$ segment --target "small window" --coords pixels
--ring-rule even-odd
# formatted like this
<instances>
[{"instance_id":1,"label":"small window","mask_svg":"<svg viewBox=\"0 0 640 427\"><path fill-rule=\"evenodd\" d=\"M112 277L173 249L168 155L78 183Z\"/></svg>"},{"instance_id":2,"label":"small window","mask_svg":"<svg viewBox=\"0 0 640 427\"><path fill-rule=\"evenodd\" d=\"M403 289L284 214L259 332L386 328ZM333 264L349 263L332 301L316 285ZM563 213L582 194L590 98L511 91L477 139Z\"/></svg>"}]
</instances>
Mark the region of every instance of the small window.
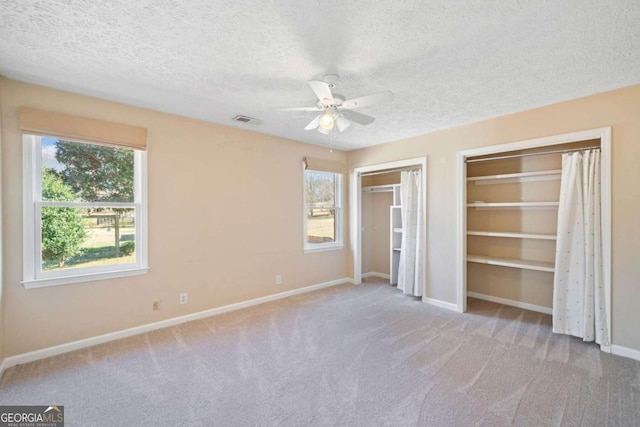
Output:
<instances>
[{"instance_id":1,"label":"small window","mask_svg":"<svg viewBox=\"0 0 640 427\"><path fill-rule=\"evenodd\" d=\"M341 174L310 170L305 170L305 252L342 248L342 239L341 235L342 227L341 196Z\"/></svg>"},{"instance_id":2,"label":"small window","mask_svg":"<svg viewBox=\"0 0 640 427\"><path fill-rule=\"evenodd\" d=\"M25 188L25 258L24 287L38 287L146 273L146 207L143 202L143 186L144 152L134 149L72 141L52 137L25 135L25 180L28 184Z\"/></svg>"}]
</instances>

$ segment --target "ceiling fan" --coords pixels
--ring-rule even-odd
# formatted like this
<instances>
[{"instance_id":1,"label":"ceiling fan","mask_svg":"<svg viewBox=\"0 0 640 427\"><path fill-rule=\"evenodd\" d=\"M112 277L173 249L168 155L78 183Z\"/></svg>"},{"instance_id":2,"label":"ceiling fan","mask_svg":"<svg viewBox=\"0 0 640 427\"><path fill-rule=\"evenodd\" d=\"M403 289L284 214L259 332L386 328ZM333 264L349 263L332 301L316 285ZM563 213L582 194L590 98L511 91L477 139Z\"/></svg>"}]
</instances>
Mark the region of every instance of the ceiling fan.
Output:
<instances>
[{"instance_id":1,"label":"ceiling fan","mask_svg":"<svg viewBox=\"0 0 640 427\"><path fill-rule=\"evenodd\" d=\"M307 82L318 99L316 106L304 107L282 108L283 111L310 111L321 112L303 129L308 130L316 129L319 132L328 135L335 126L340 133L346 129L354 122L363 125L367 125L373 122L375 118L352 110L353 109L391 101L394 97L393 91L385 91L347 100L341 95L336 93L332 93L331 89L335 88L339 76L334 74L324 75L324 80L311 80Z\"/></svg>"}]
</instances>

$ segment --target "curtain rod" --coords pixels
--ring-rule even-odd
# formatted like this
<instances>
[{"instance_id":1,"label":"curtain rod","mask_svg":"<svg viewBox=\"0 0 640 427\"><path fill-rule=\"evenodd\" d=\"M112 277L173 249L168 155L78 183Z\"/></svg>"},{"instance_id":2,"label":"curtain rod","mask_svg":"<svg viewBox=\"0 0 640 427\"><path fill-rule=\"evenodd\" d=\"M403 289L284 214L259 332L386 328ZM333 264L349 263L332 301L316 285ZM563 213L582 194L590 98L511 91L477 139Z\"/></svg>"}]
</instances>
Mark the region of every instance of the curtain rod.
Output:
<instances>
[{"instance_id":1,"label":"curtain rod","mask_svg":"<svg viewBox=\"0 0 640 427\"><path fill-rule=\"evenodd\" d=\"M512 155L492 157L476 159L465 159L465 163L469 163L487 161L514 158L534 156L550 154L561 153L565 153L579 151L583 151L593 149L600 149L600 146L593 146L589 147L585 147L572 149L565 149L549 151L532 153L528 153Z\"/></svg>"},{"instance_id":2,"label":"curtain rod","mask_svg":"<svg viewBox=\"0 0 640 427\"><path fill-rule=\"evenodd\" d=\"M420 170L423 168L419 167L406 167L402 168L399 168L389 169L378 171L360 173L360 176L368 176L398 172L405 171Z\"/></svg>"}]
</instances>

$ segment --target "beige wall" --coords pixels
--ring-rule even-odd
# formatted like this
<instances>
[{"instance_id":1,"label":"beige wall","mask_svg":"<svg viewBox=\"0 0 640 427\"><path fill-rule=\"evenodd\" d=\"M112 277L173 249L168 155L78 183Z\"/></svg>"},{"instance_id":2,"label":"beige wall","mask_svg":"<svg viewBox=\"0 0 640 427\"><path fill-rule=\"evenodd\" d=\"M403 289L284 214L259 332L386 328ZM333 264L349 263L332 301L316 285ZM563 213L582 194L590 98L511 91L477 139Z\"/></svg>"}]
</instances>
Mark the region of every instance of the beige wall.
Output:
<instances>
[{"instance_id":1,"label":"beige wall","mask_svg":"<svg viewBox=\"0 0 640 427\"><path fill-rule=\"evenodd\" d=\"M390 208L394 195L390 192L384 192L380 193L362 193L362 225L362 273L375 272L389 274L390 228Z\"/></svg>"},{"instance_id":2,"label":"beige wall","mask_svg":"<svg viewBox=\"0 0 640 427\"><path fill-rule=\"evenodd\" d=\"M373 211L374 194L363 192L361 199L361 248L362 252L361 256L362 268L362 272L365 273L374 271L373 266Z\"/></svg>"},{"instance_id":3,"label":"beige wall","mask_svg":"<svg viewBox=\"0 0 640 427\"><path fill-rule=\"evenodd\" d=\"M385 173L374 175L366 176L362 178L362 186L368 185L373 186L377 185L400 184L400 172L391 172L389 173Z\"/></svg>"},{"instance_id":4,"label":"beige wall","mask_svg":"<svg viewBox=\"0 0 640 427\"><path fill-rule=\"evenodd\" d=\"M346 164L346 153L266 135L198 121L8 80L2 79L2 143L3 217L5 256L4 260L5 310L5 354L9 356L216 307L348 276L346 250L303 254L302 156L339 160ZM22 272L22 169L21 140L17 125L17 110L21 105L146 127L148 131L149 274L145 276L27 290L20 283ZM189 304L178 305L179 292L188 292ZM152 311L152 299L161 297L161 311ZM283 275L283 285L275 285L275 274Z\"/></svg>"},{"instance_id":5,"label":"beige wall","mask_svg":"<svg viewBox=\"0 0 640 427\"><path fill-rule=\"evenodd\" d=\"M468 125L350 152L348 154L350 168L428 155L428 233L427 296L452 303L456 300L456 184L456 151L607 126L612 126L612 186L612 254L612 318L613 340L615 344L640 350L640 335L637 327L640 323L640 312L637 308L640 301L640 251L637 246L640 239L640 222L637 218L640 207L637 160L640 156L640 85L630 87Z\"/></svg>"},{"instance_id":6,"label":"beige wall","mask_svg":"<svg viewBox=\"0 0 640 427\"><path fill-rule=\"evenodd\" d=\"M373 237L373 261L372 265L373 271L386 274L390 274L390 207L393 202L393 194L392 192L374 194L373 209L373 225L372 229Z\"/></svg>"}]
</instances>

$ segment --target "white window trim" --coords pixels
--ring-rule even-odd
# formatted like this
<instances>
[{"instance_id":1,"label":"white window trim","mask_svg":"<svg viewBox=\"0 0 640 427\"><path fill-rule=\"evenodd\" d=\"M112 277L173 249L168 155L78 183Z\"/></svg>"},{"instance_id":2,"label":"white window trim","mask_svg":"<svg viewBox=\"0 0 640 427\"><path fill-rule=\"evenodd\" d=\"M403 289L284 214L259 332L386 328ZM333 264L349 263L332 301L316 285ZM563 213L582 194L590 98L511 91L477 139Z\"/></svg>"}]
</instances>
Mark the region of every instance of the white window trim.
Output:
<instances>
[{"instance_id":1,"label":"white window trim","mask_svg":"<svg viewBox=\"0 0 640 427\"><path fill-rule=\"evenodd\" d=\"M77 283L146 274L148 269L147 186L147 165L146 152L139 150L134 150L134 189L135 199L133 203L81 203L88 206L113 206L118 205L135 208L136 216L136 262L99 267L82 268L45 272L41 272L39 265L40 258L41 238L40 211L43 206L66 206L71 204L64 202L43 202L37 198L41 193L41 136L25 135L23 137L23 278L22 285L28 289Z\"/></svg>"},{"instance_id":2,"label":"white window trim","mask_svg":"<svg viewBox=\"0 0 640 427\"><path fill-rule=\"evenodd\" d=\"M303 232L304 254L336 250L340 250L344 248L343 239L343 226L344 222L343 213L343 174L336 172L332 172L303 168ZM335 203L336 235L336 239L334 242L317 243L309 243L307 240L307 227L308 223L307 214L308 209L306 197L306 171L329 173L333 173L337 178L336 186Z\"/></svg>"}]
</instances>

